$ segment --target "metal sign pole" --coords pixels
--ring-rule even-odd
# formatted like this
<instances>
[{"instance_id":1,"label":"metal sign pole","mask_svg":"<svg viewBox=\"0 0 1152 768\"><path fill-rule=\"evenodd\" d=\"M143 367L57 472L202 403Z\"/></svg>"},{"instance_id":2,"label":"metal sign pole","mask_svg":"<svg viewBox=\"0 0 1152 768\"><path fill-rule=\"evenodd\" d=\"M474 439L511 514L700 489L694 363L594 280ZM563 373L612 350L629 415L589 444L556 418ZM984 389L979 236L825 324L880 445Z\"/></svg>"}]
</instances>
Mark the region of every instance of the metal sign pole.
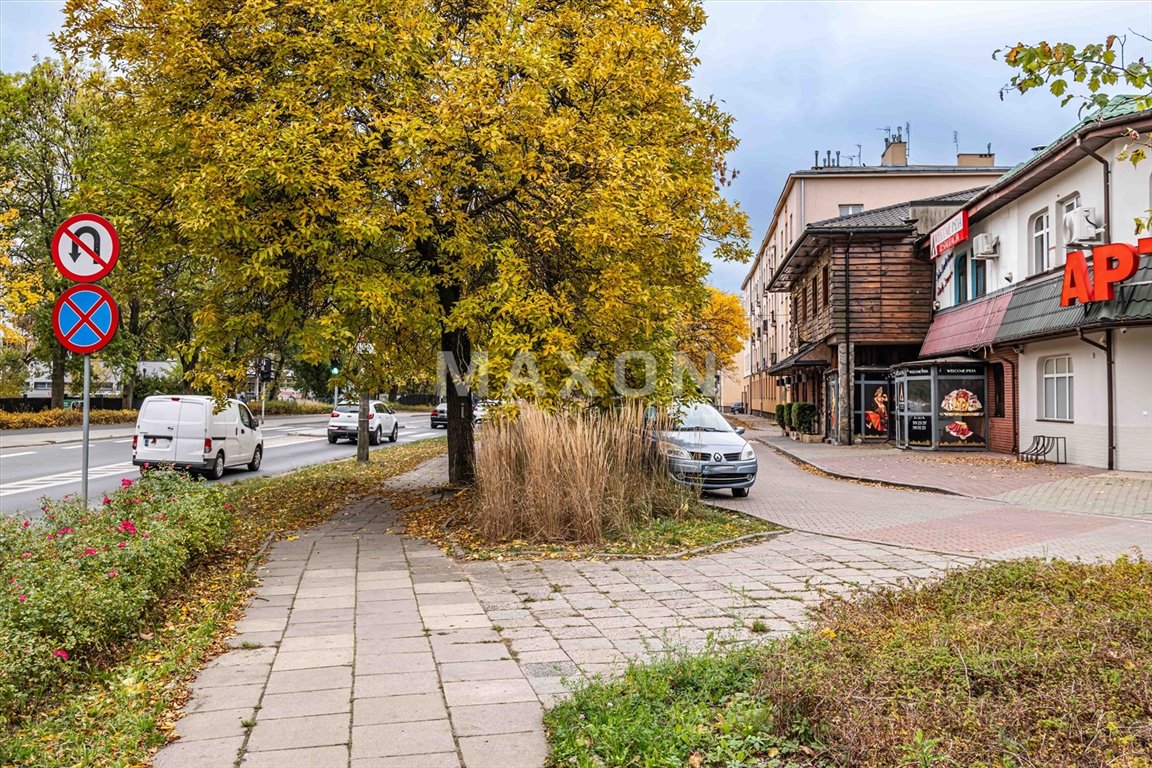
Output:
<instances>
[{"instance_id":1,"label":"metal sign pole","mask_svg":"<svg viewBox=\"0 0 1152 768\"><path fill-rule=\"evenodd\" d=\"M89 433L90 423L90 355L84 355L83 411L82 420L83 427L82 446L82 461L81 496L86 507L88 503Z\"/></svg>"}]
</instances>

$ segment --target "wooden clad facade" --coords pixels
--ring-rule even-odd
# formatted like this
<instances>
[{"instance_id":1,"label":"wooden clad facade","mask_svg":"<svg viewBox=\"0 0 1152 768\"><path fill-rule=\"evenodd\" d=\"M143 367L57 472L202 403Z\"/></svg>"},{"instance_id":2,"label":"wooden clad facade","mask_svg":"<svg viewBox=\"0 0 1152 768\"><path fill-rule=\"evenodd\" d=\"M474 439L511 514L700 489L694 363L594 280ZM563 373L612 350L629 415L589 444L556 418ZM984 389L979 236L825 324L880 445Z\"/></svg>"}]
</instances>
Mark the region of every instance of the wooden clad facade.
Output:
<instances>
[{"instance_id":1,"label":"wooden clad facade","mask_svg":"<svg viewBox=\"0 0 1152 768\"><path fill-rule=\"evenodd\" d=\"M861 345L920 345L932 320L933 266L916 254L914 233L854 236L846 234L829 238L812 265L794 281L790 292L798 342L822 341L835 345L848 341Z\"/></svg>"}]
</instances>

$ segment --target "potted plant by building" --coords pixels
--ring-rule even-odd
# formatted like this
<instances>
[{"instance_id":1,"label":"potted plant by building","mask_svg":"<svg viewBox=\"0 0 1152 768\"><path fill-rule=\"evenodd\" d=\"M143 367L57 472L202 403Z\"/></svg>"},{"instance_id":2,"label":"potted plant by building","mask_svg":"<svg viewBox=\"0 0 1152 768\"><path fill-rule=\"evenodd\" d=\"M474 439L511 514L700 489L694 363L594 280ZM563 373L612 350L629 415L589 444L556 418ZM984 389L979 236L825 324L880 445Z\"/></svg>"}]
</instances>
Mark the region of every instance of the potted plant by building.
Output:
<instances>
[{"instance_id":1,"label":"potted plant by building","mask_svg":"<svg viewBox=\"0 0 1152 768\"><path fill-rule=\"evenodd\" d=\"M822 436L815 433L817 421L817 410L815 404L806 402L799 402L792 404L791 422L795 429L799 440L803 442L818 442L822 441Z\"/></svg>"},{"instance_id":2,"label":"potted plant by building","mask_svg":"<svg viewBox=\"0 0 1152 768\"><path fill-rule=\"evenodd\" d=\"M781 430L783 435L787 436L788 432L788 417L790 409L788 405L779 402L775 407L775 415L776 421Z\"/></svg>"}]
</instances>

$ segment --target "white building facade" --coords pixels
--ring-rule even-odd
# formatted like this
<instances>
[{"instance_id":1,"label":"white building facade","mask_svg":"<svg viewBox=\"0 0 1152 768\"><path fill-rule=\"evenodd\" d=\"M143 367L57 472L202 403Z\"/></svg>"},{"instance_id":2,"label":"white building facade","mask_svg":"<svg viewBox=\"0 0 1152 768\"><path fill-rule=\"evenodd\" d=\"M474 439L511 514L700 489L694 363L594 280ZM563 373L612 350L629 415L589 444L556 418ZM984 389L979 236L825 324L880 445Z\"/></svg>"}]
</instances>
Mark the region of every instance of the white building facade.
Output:
<instances>
[{"instance_id":1,"label":"white building facade","mask_svg":"<svg viewBox=\"0 0 1152 768\"><path fill-rule=\"evenodd\" d=\"M989 444L994 450L1025 451L1041 436L1063 438L1069 462L1111 469L1152 472L1152 238L1136 233L1135 220L1147 217L1152 204L1152 160L1136 165L1118 159L1131 128L1146 136L1152 129L1152 111L1139 112L1131 99L1117 98L977 196L953 219L934 231L928 256L934 260L937 313L922 350L923 358L960 353L989 361L989 391L998 385L1009 390L999 426L993 424ZM1000 379L992 382L994 366Z\"/></svg>"}]
</instances>

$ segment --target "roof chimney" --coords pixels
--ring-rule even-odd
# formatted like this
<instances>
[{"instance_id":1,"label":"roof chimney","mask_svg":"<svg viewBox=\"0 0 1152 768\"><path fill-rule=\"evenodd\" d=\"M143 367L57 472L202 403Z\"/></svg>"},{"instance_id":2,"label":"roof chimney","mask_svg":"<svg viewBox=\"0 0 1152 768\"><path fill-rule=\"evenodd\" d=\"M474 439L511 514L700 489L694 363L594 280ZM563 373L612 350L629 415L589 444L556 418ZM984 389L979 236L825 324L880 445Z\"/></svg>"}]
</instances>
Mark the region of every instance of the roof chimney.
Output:
<instances>
[{"instance_id":1,"label":"roof chimney","mask_svg":"<svg viewBox=\"0 0 1152 768\"><path fill-rule=\"evenodd\" d=\"M990 167L995 166L995 153L987 152L989 153L957 153L957 166L962 167Z\"/></svg>"},{"instance_id":2,"label":"roof chimney","mask_svg":"<svg viewBox=\"0 0 1152 768\"><path fill-rule=\"evenodd\" d=\"M881 162L882 166L907 166L907 144L899 134L896 139L887 140L885 149L882 155Z\"/></svg>"}]
</instances>

